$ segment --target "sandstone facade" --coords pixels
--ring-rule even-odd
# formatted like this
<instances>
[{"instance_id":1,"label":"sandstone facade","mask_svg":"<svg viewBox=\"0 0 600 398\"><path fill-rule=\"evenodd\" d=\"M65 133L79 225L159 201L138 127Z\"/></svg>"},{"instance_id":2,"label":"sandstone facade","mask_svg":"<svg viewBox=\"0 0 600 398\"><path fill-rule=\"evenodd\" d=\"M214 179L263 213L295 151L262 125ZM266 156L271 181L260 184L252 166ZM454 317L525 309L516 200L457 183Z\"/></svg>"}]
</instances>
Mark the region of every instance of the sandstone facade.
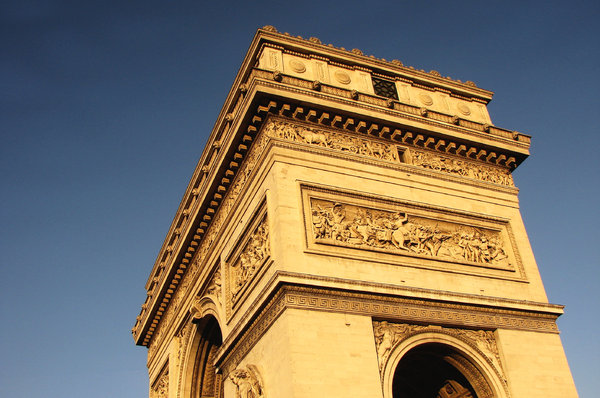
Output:
<instances>
[{"instance_id":1,"label":"sandstone facade","mask_svg":"<svg viewBox=\"0 0 600 398\"><path fill-rule=\"evenodd\" d=\"M564 309L548 302L522 220L512 172L528 155L530 136L494 126L485 107L493 94L474 85L372 57L322 44L318 39L292 37L267 26L257 32L188 187L146 286L148 293L132 332L136 343L148 347L149 397L371 397L394 398L405 396L464 397L577 397L555 322Z\"/></svg>"}]
</instances>

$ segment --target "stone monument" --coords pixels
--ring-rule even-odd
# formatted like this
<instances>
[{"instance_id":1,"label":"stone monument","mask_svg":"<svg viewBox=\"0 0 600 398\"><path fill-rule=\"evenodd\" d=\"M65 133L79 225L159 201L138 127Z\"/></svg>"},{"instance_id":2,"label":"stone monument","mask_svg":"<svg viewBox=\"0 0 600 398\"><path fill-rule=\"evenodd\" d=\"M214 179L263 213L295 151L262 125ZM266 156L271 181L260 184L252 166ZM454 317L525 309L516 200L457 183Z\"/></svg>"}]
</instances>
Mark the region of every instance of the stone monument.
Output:
<instances>
[{"instance_id":1,"label":"stone monument","mask_svg":"<svg viewBox=\"0 0 600 398\"><path fill-rule=\"evenodd\" d=\"M268 26L258 30L231 89L170 228L147 283L147 296L132 331L136 344L147 346L150 398L409 397L577 397L555 321L564 308L548 302L520 214L517 192L510 173L529 155L530 136L494 126L485 107L494 94L475 85L411 67L321 43L317 38L306 39L283 34Z\"/></svg>"}]
</instances>

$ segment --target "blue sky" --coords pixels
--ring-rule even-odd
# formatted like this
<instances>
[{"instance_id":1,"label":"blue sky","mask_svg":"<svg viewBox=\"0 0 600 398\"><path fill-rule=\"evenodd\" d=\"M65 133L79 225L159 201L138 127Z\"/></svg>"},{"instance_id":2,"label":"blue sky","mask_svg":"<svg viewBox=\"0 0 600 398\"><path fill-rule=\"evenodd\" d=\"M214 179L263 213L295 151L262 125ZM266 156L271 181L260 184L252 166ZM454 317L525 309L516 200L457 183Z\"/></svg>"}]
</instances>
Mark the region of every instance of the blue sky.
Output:
<instances>
[{"instance_id":1,"label":"blue sky","mask_svg":"<svg viewBox=\"0 0 600 398\"><path fill-rule=\"evenodd\" d=\"M135 345L129 332L145 296L144 284L203 147L256 29L269 23L284 31L386 58L462 80L496 92L489 109L495 125L533 135L532 154L515 172L524 220L551 303L566 304L566 313L558 322L569 363L581 397L592 396L600 389L598 322L600 263L598 256L600 176L598 107L600 51L599 2L508 1L402 2L219 2L17 1L0 8L0 170L2 193L0 244L0 397L124 397L147 396L146 349Z\"/></svg>"}]
</instances>

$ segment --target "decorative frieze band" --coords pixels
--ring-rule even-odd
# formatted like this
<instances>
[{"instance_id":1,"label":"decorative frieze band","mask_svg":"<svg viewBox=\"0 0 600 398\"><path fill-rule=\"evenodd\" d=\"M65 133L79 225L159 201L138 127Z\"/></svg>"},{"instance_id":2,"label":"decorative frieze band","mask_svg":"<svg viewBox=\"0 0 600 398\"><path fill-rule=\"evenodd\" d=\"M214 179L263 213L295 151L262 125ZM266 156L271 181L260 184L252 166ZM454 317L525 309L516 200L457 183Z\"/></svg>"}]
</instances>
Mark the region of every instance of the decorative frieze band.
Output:
<instances>
[{"instance_id":1,"label":"decorative frieze band","mask_svg":"<svg viewBox=\"0 0 600 398\"><path fill-rule=\"evenodd\" d=\"M263 132L270 137L317 147L346 154L357 155L377 160L396 163L404 163L434 171L496 184L508 186L514 186L512 176L508 168L499 167L462 159L458 156L442 155L432 152L411 149L386 141L312 127L299 123L295 123L282 119L275 119L271 118L267 122ZM365 123L364 128L369 131Z\"/></svg>"},{"instance_id":2,"label":"decorative frieze band","mask_svg":"<svg viewBox=\"0 0 600 398\"><path fill-rule=\"evenodd\" d=\"M319 129L314 128L298 124L280 120L270 120L265 127L264 132L270 137L317 146L345 153L366 156L374 159L395 162L400 162L400 158L397 146L393 144L369 139L358 136L353 136L346 134Z\"/></svg>"},{"instance_id":3,"label":"decorative frieze band","mask_svg":"<svg viewBox=\"0 0 600 398\"><path fill-rule=\"evenodd\" d=\"M409 150L410 156L409 162L413 165L436 171L443 172L455 175L508 186L514 186L512 175L509 170L475 163L448 156L441 156L434 153L413 150Z\"/></svg>"},{"instance_id":4,"label":"decorative frieze band","mask_svg":"<svg viewBox=\"0 0 600 398\"><path fill-rule=\"evenodd\" d=\"M249 324L247 331L241 336L233 337L234 341L225 341L218 360L226 375L235 368L286 308L335 312L369 316L376 319L388 319L400 322L470 328L485 330L491 330L499 328L535 331L550 333L559 333L555 322L558 315L550 313L525 311L475 305L452 303L403 297L383 296L366 293L359 293L323 288L315 288L291 285L282 285L257 316ZM472 332L464 332L468 335Z\"/></svg>"}]
</instances>

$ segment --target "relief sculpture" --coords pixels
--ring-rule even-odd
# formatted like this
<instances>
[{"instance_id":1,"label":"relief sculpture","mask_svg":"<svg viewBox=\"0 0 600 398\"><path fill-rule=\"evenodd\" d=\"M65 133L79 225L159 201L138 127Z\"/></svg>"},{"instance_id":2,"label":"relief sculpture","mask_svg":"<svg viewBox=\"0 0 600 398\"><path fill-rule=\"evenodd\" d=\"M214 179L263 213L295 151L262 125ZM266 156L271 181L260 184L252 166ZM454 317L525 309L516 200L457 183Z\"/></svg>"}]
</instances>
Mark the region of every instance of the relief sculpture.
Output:
<instances>
[{"instance_id":1,"label":"relief sculpture","mask_svg":"<svg viewBox=\"0 0 600 398\"><path fill-rule=\"evenodd\" d=\"M428 326L397 323L393 323L385 321L373 321L373 328L380 372L382 372L389 357L394 348L401 342L410 336L416 333L429 331L442 332L458 338L477 348L494 366L498 371L502 370L499 352L493 332L488 330L473 330L441 327L437 326Z\"/></svg>"},{"instance_id":2,"label":"relief sculpture","mask_svg":"<svg viewBox=\"0 0 600 398\"><path fill-rule=\"evenodd\" d=\"M324 130L317 129L300 125L280 121L276 122L271 121L267 125L265 129L266 134L271 137L318 146L346 153L367 156L375 159L388 161L399 162L400 158L397 149L395 145L377 141Z\"/></svg>"},{"instance_id":3,"label":"relief sculpture","mask_svg":"<svg viewBox=\"0 0 600 398\"><path fill-rule=\"evenodd\" d=\"M267 221L265 218L252 234L249 239L236 262L230 267L231 289L231 297L234 302L237 298L241 291L258 271L266 258L270 255L269 234Z\"/></svg>"},{"instance_id":4,"label":"relief sculpture","mask_svg":"<svg viewBox=\"0 0 600 398\"><path fill-rule=\"evenodd\" d=\"M431 153L419 151L410 151L411 163L416 166L466 177L488 182L510 186L514 185L512 176L508 170L491 167L448 157L441 156Z\"/></svg>"},{"instance_id":5,"label":"relief sculpture","mask_svg":"<svg viewBox=\"0 0 600 398\"><path fill-rule=\"evenodd\" d=\"M347 246L379 249L406 254L441 258L446 260L481 264L500 267L509 267L509 259L499 232L483 228L463 225L411 215L406 212L396 212L379 210L314 198L311 199L312 233L316 242Z\"/></svg>"},{"instance_id":6,"label":"relief sculpture","mask_svg":"<svg viewBox=\"0 0 600 398\"><path fill-rule=\"evenodd\" d=\"M221 304L221 273L218 269L213 276L206 290L205 294L214 296L219 304Z\"/></svg>"},{"instance_id":7,"label":"relief sculpture","mask_svg":"<svg viewBox=\"0 0 600 398\"><path fill-rule=\"evenodd\" d=\"M159 377L154 386L152 390L153 394L152 393L152 398L168 398L169 376L168 369L166 368Z\"/></svg>"},{"instance_id":8,"label":"relief sculpture","mask_svg":"<svg viewBox=\"0 0 600 398\"><path fill-rule=\"evenodd\" d=\"M244 369L234 369L229 376L236 388L236 398L265 398L264 391L258 370L255 365L249 365Z\"/></svg>"}]
</instances>

